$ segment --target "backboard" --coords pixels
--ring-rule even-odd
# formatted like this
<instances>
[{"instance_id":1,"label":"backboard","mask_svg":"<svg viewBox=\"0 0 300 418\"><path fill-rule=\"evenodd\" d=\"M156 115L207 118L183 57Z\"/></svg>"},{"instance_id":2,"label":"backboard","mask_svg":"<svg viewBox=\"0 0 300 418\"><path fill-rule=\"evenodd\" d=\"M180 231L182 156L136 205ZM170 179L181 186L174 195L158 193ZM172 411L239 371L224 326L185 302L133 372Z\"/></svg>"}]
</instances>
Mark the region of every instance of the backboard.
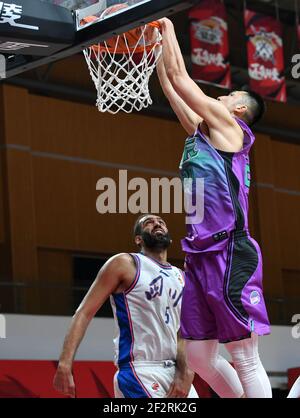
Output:
<instances>
[{"instance_id":1,"label":"backboard","mask_svg":"<svg viewBox=\"0 0 300 418\"><path fill-rule=\"evenodd\" d=\"M81 9L96 3L99 1L97 0L41 0L41 1L52 4L59 5L70 10L72 10ZM121 1L117 0L108 0L111 4L118 3L122 3L122 0Z\"/></svg>"},{"instance_id":2,"label":"backboard","mask_svg":"<svg viewBox=\"0 0 300 418\"><path fill-rule=\"evenodd\" d=\"M84 48L134 28L193 6L200 0L80 0L4 0L0 5L0 67L5 60L5 69L0 68L0 78L8 78L39 66L53 62L81 52ZM103 18L99 17L107 7L126 2L127 7ZM90 15L99 16L98 20L83 27L80 23L84 17Z\"/></svg>"}]
</instances>

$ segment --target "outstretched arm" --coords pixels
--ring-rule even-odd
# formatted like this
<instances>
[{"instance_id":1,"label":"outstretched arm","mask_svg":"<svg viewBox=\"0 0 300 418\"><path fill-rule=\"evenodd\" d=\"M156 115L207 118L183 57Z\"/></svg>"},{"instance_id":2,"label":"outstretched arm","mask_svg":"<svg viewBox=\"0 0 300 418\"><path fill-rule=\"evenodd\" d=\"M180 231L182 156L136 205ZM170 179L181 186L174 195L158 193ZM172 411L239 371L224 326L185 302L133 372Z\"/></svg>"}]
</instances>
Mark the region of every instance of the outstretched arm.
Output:
<instances>
[{"instance_id":1,"label":"outstretched arm","mask_svg":"<svg viewBox=\"0 0 300 418\"><path fill-rule=\"evenodd\" d=\"M65 339L56 374L55 375L53 384L55 389L71 397L75 397L75 386L72 373L72 365L77 350L84 336L90 322L96 313L104 303L110 294L114 293L123 282L128 274L134 276L134 272L135 268L131 256L127 254L120 254L109 259L99 272L95 280L76 312L72 319L71 325Z\"/></svg>"},{"instance_id":2,"label":"outstretched arm","mask_svg":"<svg viewBox=\"0 0 300 418\"><path fill-rule=\"evenodd\" d=\"M177 116L182 126L190 136L194 133L200 123L203 119L192 110L181 98L176 92L173 87L167 75L164 64L163 57L161 57L157 65L157 72L162 89L170 104L173 110Z\"/></svg>"},{"instance_id":3,"label":"outstretched arm","mask_svg":"<svg viewBox=\"0 0 300 418\"><path fill-rule=\"evenodd\" d=\"M191 109L199 116L204 119L210 128L214 128L223 129L227 133L228 128L235 128L236 124L227 108L220 102L206 95L188 75L176 36L172 22L169 19L165 18L160 20L163 41L163 59L166 70L167 76L175 91L187 105Z\"/></svg>"}]
</instances>

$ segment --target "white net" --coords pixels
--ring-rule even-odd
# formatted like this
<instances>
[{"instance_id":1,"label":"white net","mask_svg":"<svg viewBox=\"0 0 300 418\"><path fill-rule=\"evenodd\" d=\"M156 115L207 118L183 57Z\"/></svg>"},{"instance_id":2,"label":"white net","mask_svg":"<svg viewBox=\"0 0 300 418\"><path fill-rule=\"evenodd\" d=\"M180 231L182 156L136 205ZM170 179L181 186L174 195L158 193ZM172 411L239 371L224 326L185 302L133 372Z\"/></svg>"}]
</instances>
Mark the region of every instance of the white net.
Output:
<instances>
[{"instance_id":1,"label":"white net","mask_svg":"<svg viewBox=\"0 0 300 418\"><path fill-rule=\"evenodd\" d=\"M149 81L161 53L161 36L159 30L155 27L151 29L151 42L149 42L149 25L139 28L139 39L134 41L135 45L130 44L129 35L124 34L114 38L114 48L106 41L88 48L83 51L91 76L97 91L97 107L100 112L107 112L115 114L121 111L129 113L135 110L139 111L147 107L152 104L149 88Z\"/></svg>"}]
</instances>

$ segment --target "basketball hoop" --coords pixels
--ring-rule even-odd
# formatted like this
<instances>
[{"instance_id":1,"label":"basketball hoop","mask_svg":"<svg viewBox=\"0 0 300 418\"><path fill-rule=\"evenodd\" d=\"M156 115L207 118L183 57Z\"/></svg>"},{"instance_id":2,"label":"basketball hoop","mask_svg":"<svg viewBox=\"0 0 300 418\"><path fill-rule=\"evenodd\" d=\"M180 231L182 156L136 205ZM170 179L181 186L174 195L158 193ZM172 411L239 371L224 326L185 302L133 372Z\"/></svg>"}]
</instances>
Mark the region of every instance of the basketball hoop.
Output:
<instances>
[{"instance_id":1,"label":"basketball hoop","mask_svg":"<svg viewBox=\"0 0 300 418\"><path fill-rule=\"evenodd\" d=\"M120 110L130 114L134 110L139 111L147 107L152 104L149 89L149 80L154 70L161 53L161 35L159 29L160 26L158 22L151 23L114 37L85 49L83 52L88 66L91 77L95 85L97 92L97 107L100 112L108 112L116 115ZM111 6L103 12L100 18L104 17L128 6L123 3L122 4ZM89 16L84 19L85 23L100 19L95 16Z\"/></svg>"}]
</instances>

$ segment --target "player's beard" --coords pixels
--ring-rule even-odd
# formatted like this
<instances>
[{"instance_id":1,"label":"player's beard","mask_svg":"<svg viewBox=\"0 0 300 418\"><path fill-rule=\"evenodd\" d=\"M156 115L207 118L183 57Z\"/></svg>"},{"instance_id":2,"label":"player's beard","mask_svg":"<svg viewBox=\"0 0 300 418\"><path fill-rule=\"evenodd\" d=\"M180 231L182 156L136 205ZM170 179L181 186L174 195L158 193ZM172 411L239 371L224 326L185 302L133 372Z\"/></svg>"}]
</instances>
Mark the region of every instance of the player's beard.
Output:
<instances>
[{"instance_id":1,"label":"player's beard","mask_svg":"<svg viewBox=\"0 0 300 418\"><path fill-rule=\"evenodd\" d=\"M161 234L151 234L148 232L143 231L141 235L142 238L144 243L145 247L151 249L158 249L156 250L166 249L170 246L171 242L172 242L169 233Z\"/></svg>"}]
</instances>

